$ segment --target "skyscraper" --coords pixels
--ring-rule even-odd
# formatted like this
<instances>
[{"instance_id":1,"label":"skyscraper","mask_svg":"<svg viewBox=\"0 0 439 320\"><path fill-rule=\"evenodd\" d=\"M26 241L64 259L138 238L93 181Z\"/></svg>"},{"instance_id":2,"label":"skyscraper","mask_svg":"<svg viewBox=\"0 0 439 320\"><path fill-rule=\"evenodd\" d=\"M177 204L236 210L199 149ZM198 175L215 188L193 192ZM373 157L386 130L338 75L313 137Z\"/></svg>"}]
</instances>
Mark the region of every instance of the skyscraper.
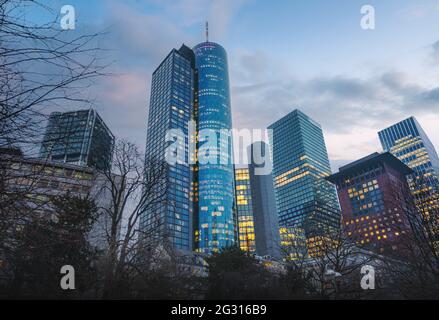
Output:
<instances>
[{"instance_id":1,"label":"skyscraper","mask_svg":"<svg viewBox=\"0 0 439 320\"><path fill-rule=\"evenodd\" d=\"M239 246L243 251L252 252L256 251L255 237L254 214L253 210L254 208L252 198L252 187L250 183L249 167L235 168L235 183L237 219L238 239Z\"/></svg>"},{"instance_id":2,"label":"skyscraper","mask_svg":"<svg viewBox=\"0 0 439 320\"><path fill-rule=\"evenodd\" d=\"M145 230L160 228L158 234L161 240L166 238L175 249L192 250L193 246L192 235L192 226L193 220L190 196L191 180L191 172L188 160L189 156L188 146L188 121L192 118L194 100L195 64L195 58L191 49L184 45L179 50L173 49L156 69L152 76L146 148L146 163L150 159L165 160L166 149L171 143L166 141L167 132L172 129L179 129L184 133L185 147L184 153L186 160L167 167L166 186L156 186L156 188L164 187L168 189L166 203L161 203L147 211L141 216L140 227ZM160 221L158 227L156 221Z\"/></svg>"},{"instance_id":3,"label":"skyscraper","mask_svg":"<svg viewBox=\"0 0 439 320\"><path fill-rule=\"evenodd\" d=\"M400 246L405 242L401 238L405 233L410 232L409 220L414 208L406 178L413 171L391 154L387 152L382 154L375 153L340 168L338 173L331 175L326 179L336 184L343 215L342 222L348 234L358 245L375 250L380 253L389 253L402 251L406 248Z\"/></svg>"},{"instance_id":4,"label":"skyscraper","mask_svg":"<svg viewBox=\"0 0 439 320\"><path fill-rule=\"evenodd\" d=\"M295 110L269 126L269 135L273 160L273 176L279 222L280 227L286 228L300 238L300 233L305 234L309 254L313 253L314 244L320 237L325 236L327 232L333 228L338 228L340 223L340 214L335 187L323 178L331 174L330 166L321 126L299 110Z\"/></svg>"},{"instance_id":5,"label":"skyscraper","mask_svg":"<svg viewBox=\"0 0 439 320\"><path fill-rule=\"evenodd\" d=\"M392 153L404 163L414 170L416 176L422 176L433 185L438 184L439 170L439 157L432 143L418 122L413 116L382 130L378 133L383 150Z\"/></svg>"},{"instance_id":6,"label":"skyscraper","mask_svg":"<svg viewBox=\"0 0 439 320\"><path fill-rule=\"evenodd\" d=\"M414 117L410 117L383 130L378 133L382 146L384 150L390 152L414 171L413 175L409 177L408 181L412 191L418 211L436 225L437 240L435 240L435 245L439 254L439 157L433 145L424 131L418 122Z\"/></svg>"},{"instance_id":7,"label":"skyscraper","mask_svg":"<svg viewBox=\"0 0 439 320\"><path fill-rule=\"evenodd\" d=\"M259 161L255 161L254 156L256 154L260 155L266 159L266 161L271 161L269 155L269 146L265 143L261 141L252 143L248 148L248 158L250 159L249 170L251 193L252 204L254 220L255 240L256 250L257 254L263 256L268 255L277 258L281 257L280 242L280 233L273 182L273 178L271 172L257 172L257 169L267 165L266 163L260 165Z\"/></svg>"},{"instance_id":8,"label":"skyscraper","mask_svg":"<svg viewBox=\"0 0 439 320\"><path fill-rule=\"evenodd\" d=\"M195 230L197 251L204 252L217 251L221 248L233 244L235 240L233 211L234 197L234 171L232 157L232 145L230 136L220 140L214 146L210 145L209 156L213 156L215 160L208 163L199 162L196 168L197 178L198 202L194 205L197 209ZM230 130L232 126L227 55L223 47L218 44L206 41L197 45L193 49L195 56L195 65L197 72L197 83L196 100L194 105L197 125L198 138L197 154L198 160L206 153L204 149L209 142L203 141L209 136L220 137L221 130Z\"/></svg>"},{"instance_id":9,"label":"skyscraper","mask_svg":"<svg viewBox=\"0 0 439 320\"><path fill-rule=\"evenodd\" d=\"M50 114L40 151L40 158L48 160L92 167L101 170L107 169L111 163L114 140L113 135L97 112L92 109L68 112L54 112Z\"/></svg>"},{"instance_id":10,"label":"skyscraper","mask_svg":"<svg viewBox=\"0 0 439 320\"><path fill-rule=\"evenodd\" d=\"M160 222L161 237L169 239L174 248L208 253L234 243L235 237L234 210L234 174L232 158L232 146L230 134L214 143L205 137L211 135L215 137L221 136L221 130L231 130L231 116L227 56L225 50L218 44L211 42L204 42L191 49L184 45L179 50L173 49L153 73L151 89L146 150L146 159L153 158L164 160L168 147L173 142L167 141L169 130L176 129L182 132L184 144L184 158L175 164L169 165L166 185L168 189L168 198L166 204L162 204L142 214L141 229L157 228L157 218ZM190 131L188 124L191 119L195 124L194 132ZM198 161L206 155L214 161ZM192 141L195 145L195 150L188 148Z\"/></svg>"}]
</instances>

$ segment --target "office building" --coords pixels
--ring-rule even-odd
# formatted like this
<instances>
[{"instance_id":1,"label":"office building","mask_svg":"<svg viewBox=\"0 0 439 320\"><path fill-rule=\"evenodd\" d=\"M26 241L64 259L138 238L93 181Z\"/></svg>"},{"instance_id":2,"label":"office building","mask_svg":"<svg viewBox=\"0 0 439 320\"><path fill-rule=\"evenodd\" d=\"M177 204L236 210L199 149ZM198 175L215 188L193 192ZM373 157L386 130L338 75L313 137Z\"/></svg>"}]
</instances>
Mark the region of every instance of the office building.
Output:
<instances>
[{"instance_id":1,"label":"office building","mask_svg":"<svg viewBox=\"0 0 439 320\"><path fill-rule=\"evenodd\" d=\"M409 217L415 211L406 177L413 171L389 152L381 154L375 153L340 168L338 172L326 178L336 185L343 216L342 220L343 226L350 237L359 245L380 253L400 253L404 251L402 237L410 232Z\"/></svg>"},{"instance_id":2,"label":"office building","mask_svg":"<svg viewBox=\"0 0 439 320\"><path fill-rule=\"evenodd\" d=\"M432 239L439 255L439 157L433 145L419 123L414 117L410 117L383 130L378 133L383 149L391 153L413 170L414 174L408 177L409 184L418 210L431 224L433 233L436 233L436 239Z\"/></svg>"},{"instance_id":3,"label":"office building","mask_svg":"<svg viewBox=\"0 0 439 320\"><path fill-rule=\"evenodd\" d=\"M163 230L163 237L169 238L174 248L207 253L213 252L235 243L234 190L234 171L232 157L232 145L230 135L226 135L226 139L220 139L215 143L206 139L206 135L220 136L221 130L231 130L231 113L227 55L225 50L218 44L206 41L191 49L184 45L179 50L173 49L154 72L152 79L146 150L146 160L154 158L164 160L170 141L166 141L169 130L174 129L182 130L184 145L184 154L176 164L169 165L166 186L169 191L167 204L162 204L143 215L141 221L141 227L145 229L158 227L157 220ZM199 161L206 153L210 161ZM189 120L194 124L193 132L189 127ZM193 142L195 151L190 148Z\"/></svg>"},{"instance_id":4,"label":"office building","mask_svg":"<svg viewBox=\"0 0 439 320\"><path fill-rule=\"evenodd\" d=\"M250 252L256 252L255 236L254 215L253 210L254 208L252 198L252 189L250 181L249 167L243 168L235 168L235 185L236 203L237 217L238 239L239 246L243 251Z\"/></svg>"},{"instance_id":5,"label":"office building","mask_svg":"<svg viewBox=\"0 0 439 320\"><path fill-rule=\"evenodd\" d=\"M185 145L184 158L175 164L167 167L166 178L162 185L155 186L156 190L167 188L167 200L151 207L142 214L140 221L140 226L145 233L154 230L153 234L158 237L158 242L166 238L175 249L193 250L192 226L193 222L192 203L190 195L191 181L191 168L189 164L188 135L188 123L192 117L194 101L195 69L195 58L191 49L183 44L179 50L173 49L155 70L152 76L145 159L145 170L150 170L149 166L159 165L161 161L165 162L167 147L172 143L166 140L167 132L172 129L178 129L183 132Z\"/></svg>"},{"instance_id":6,"label":"office building","mask_svg":"<svg viewBox=\"0 0 439 320\"><path fill-rule=\"evenodd\" d=\"M91 245L101 250L108 249L107 236L111 228L111 218L106 212L111 209L113 202L110 183L104 174L93 168L54 161L25 157L20 150L12 149L2 149L0 153L0 163L7 178L6 182L3 186L3 194L5 202L1 207L9 212L21 211L24 217L31 219L33 217L51 219L56 217L56 212L52 200L57 197L67 195L83 198L89 197L94 200L96 205L100 212L88 235L88 240ZM120 179L115 175L113 180L119 189Z\"/></svg>"},{"instance_id":7,"label":"office building","mask_svg":"<svg viewBox=\"0 0 439 320\"><path fill-rule=\"evenodd\" d=\"M320 240L339 227L340 221L340 213L335 187L323 179L331 174L329 161L321 126L299 110L295 110L269 126L269 134L273 163L273 177L279 223L287 238L306 238L308 254L314 254L313 249Z\"/></svg>"},{"instance_id":8,"label":"office building","mask_svg":"<svg viewBox=\"0 0 439 320\"><path fill-rule=\"evenodd\" d=\"M271 159L269 155L269 146L265 143L261 141L252 143L248 148L248 158L250 159L249 170L252 205L252 210L254 218L255 241L256 249L256 253L261 256L269 256L275 258L281 258L280 238L280 234L274 189L272 173L268 172L267 168L272 168ZM257 154L267 161L270 161L270 164L255 161L254 155ZM265 170L257 171L262 168Z\"/></svg>"},{"instance_id":9,"label":"office building","mask_svg":"<svg viewBox=\"0 0 439 320\"><path fill-rule=\"evenodd\" d=\"M234 170L232 156L232 147L231 136L227 136L226 139L219 139L216 145L208 152L215 155L215 160L208 163L202 163L198 161L197 172L198 203L196 205L197 209L196 238L196 250L205 253L218 251L220 248L235 244L235 227L233 210L234 200ZM206 41L197 45L193 49L195 56L195 64L197 72L197 85L195 109L197 130L199 136L197 149L198 160L207 142L202 142L205 138L204 133L207 129L216 136L220 135L221 130L228 130L232 129L230 94L227 55L223 47L213 42Z\"/></svg>"},{"instance_id":10,"label":"office building","mask_svg":"<svg viewBox=\"0 0 439 320\"><path fill-rule=\"evenodd\" d=\"M102 170L108 169L111 165L112 155L115 139L113 135L97 112L92 109L68 112L54 112L50 114L40 151L40 158L50 161L62 162L82 166L86 166Z\"/></svg>"}]
</instances>

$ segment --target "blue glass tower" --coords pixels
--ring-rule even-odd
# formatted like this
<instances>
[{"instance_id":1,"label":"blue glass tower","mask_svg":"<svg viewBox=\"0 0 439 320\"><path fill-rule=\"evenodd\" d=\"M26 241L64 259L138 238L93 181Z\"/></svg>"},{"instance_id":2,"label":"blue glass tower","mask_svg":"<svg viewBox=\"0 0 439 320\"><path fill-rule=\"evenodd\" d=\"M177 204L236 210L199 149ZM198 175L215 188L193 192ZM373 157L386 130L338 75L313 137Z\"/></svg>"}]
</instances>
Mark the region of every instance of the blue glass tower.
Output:
<instances>
[{"instance_id":1,"label":"blue glass tower","mask_svg":"<svg viewBox=\"0 0 439 320\"><path fill-rule=\"evenodd\" d=\"M319 241L319 237L323 237L332 229L339 228L340 222L340 212L335 188L325 178L331 174L330 166L321 126L299 110L295 110L270 126L269 137L272 150L273 164L273 175L277 209L279 217L279 225L281 229L281 237L284 237L283 233L287 230L291 237L305 237L309 255L313 253L314 244Z\"/></svg>"},{"instance_id":2,"label":"blue glass tower","mask_svg":"<svg viewBox=\"0 0 439 320\"><path fill-rule=\"evenodd\" d=\"M432 143L418 122L414 117L410 117L383 130L378 133L383 149L391 153L414 171L414 173L408 180L411 190L418 212L433 223L435 239L434 238L433 243L439 256L439 157Z\"/></svg>"},{"instance_id":3,"label":"blue glass tower","mask_svg":"<svg viewBox=\"0 0 439 320\"><path fill-rule=\"evenodd\" d=\"M194 205L197 211L195 226L195 244L198 252L214 252L223 247L233 244L235 239L233 207L234 207L234 171L232 157L232 149L231 136L224 140L218 139L218 143L211 152L216 155L216 163L199 164L195 169L197 176L196 188L198 201ZM218 44L206 41L197 45L193 49L195 56L195 65L198 75L198 80L196 93L195 110L198 134L202 135L203 130L213 130L214 134L219 138L221 129L231 130L232 125L227 56L225 49ZM197 148L199 153L205 142L199 141Z\"/></svg>"},{"instance_id":4,"label":"blue glass tower","mask_svg":"<svg viewBox=\"0 0 439 320\"><path fill-rule=\"evenodd\" d=\"M416 176L423 176L429 182L430 186L437 185L439 174L439 157L432 143L418 122L414 117L410 117L383 130L378 133L381 144L384 150L392 153L404 163L416 172Z\"/></svg>"},{"instance_id":5,"label":"blue glass tower","mask_svg":"<svg viewBox=\"0 0 439 320\"><path fill-rule=\"evenodd\" d=\"M189 156L188 145L188 122L191 118L193 113L195 76L195 58L191 49L184 45L179 50L173 49L153 73L151 87L146 150L146 164L151 159L165 160L166 148L172 143L166 140L166 133L172 129L181 129L185 136L185 163L178 163L174 165L169 165L166 174L166 185L155 188L167 188L167 196L166 203L160 203L153 208L149 208L141 217L140 226L144 231L154 234L161 241L166 239L175 249L192 250L193 246L192 236L193 232L192 207L189 194L191 186L191 170L188 160Z\"/></svg>"}]
</instances>

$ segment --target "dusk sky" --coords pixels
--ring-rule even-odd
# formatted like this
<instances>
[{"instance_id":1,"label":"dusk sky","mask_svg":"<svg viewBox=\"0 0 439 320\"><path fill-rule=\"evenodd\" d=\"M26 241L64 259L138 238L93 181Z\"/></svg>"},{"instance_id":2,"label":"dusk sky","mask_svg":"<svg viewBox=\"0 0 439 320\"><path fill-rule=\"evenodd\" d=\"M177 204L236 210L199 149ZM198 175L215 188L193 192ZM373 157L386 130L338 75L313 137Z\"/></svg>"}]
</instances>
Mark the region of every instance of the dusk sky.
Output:
<instances>
[{"instance_id":1,"label":"dusk sky","mask_svg":"<svg viewBox=\"0 0 439 320\"><path fill-rule=\"evenodd\" d=\"M382 1L361 0L273 0L130 0L122 1L72 0L68 3L75 7L77 16L76 29L70 32L87 33L104 30L108 32L101 42L102 47L110 50L105 54L113 62L110 69L114 76L99 79L88 94L95 101L94 105L116 136L127 138L144 148L146 139L146 124L151 74L172 48L179 48L182 43L193 46L204 40L204 24L208 19L210 28L210 40L220 43L228 52L232 97L233 126L239 128L264 128L297 107L322 125L330 158L334 168L348 160L354 160L381 149L376 131L412 115L416 116L437 149L439 145L439 0L388 0ZM376 30L364 30L360 27L361 7L366 4L374 5L376 12ZM50 0L60 7L64 2Z\"/></svg>"}]
</instances>

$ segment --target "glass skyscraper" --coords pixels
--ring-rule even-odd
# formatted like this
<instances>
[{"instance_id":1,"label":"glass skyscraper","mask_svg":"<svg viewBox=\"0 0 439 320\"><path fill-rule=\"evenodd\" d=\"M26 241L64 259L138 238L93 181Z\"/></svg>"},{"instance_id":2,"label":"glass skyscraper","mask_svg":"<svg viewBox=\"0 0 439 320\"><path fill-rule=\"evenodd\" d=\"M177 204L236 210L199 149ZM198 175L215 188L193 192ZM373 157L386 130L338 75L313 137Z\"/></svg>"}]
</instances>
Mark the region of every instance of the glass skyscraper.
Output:
<instances>
[{"instance_id":1,"label":"glass skyscraper","mask_svg":"<svg viewBox=\"0 0 439 320\"><path fill-rule=\"evenodd\" d=\"M52 161L68 163L84 166L88 166L101 170L107 169L111 164L112 155L114 143L114 136L96 111L92 109L60 113L62 112L54 112L50 114L40 151L40 158Z\"/></svg>"},{"instance_id":2,"label":"glass skyscraper","mask_svg":"<svg viewBox=\"0 0 439 320\"><path fill-rule=\"evenodd\" d=\"M209 253L234 243L235 239L234 206L234 174L232 158L232 145L230 135L223 136L221 130L231 130L231 115L227 56L225 50L218 44L211 42L204 42L191 49L184 45L179 50L173 49L153 73L151 89L146 150L146 159L153 158L165 160L166 149L172 142L167 141L167 134L172 128L181 130L185 144L183 161L168 167L167 185L168 191L167 203L159 205L142 215L141 226L144 230L157 228L157 221L160 221L160 237L169 239L174 248ZM206 152L210 158L214 157L217 160L206 163L198 160ZM207 137L209 133L218 138L217 143L213 145ZM189 131L188 122L194 120L194 132ZM195 150L189 150L190 141L195 144Z\"/></svg>"},{"instance_id":3,"label":"glass skyscraper","mask_svg":"<svg viewBox=\"0 0 439 320\"><path fill-rule=\"evenodd\" d=\"M171 142L166 142L166 133L172 129L181 129L185 136L185 158L183 162L168 166L167 173L166 186L156 186L156 188L167 187L167 201L147 210L140 218L140 227L144 230L156 231L160 239L167 239L175 249L192 250L193 246L192 239L192 210L190 197L191 177L191 172L188 160L188 121L192 118L194 99L194 88L195 64L194 55L191 49L184 45L179 50L173 49L153 73L152 80L147 134L146 155L146 164L150 159L165 160L166 149ZM159 233L155 229L159 228Z\"/></svg>"},{"instance_id":4,"label":"glass skyscraper","mask_svg":"<svg viewBox=\"0 0 439 320\"><path fill-rule=\"evenodd\" d=\"M438 183L439 171L439 157L432 143L418 122L414 117L410 117L383 130L378 133L380 141L384 151L390 152L415 171L416 175L422 176L433 185Z\"/></svg>"},{"instance_id":5,"label":"glass skyscraper","mask_svg":"<svg viewBox=\"0 0 439 320\"><path fill-rule=\"evenodd\" d=\"M418 209L425 217L430 218L437 226L437 235L438 239L435 244L439 253L439 157L432 143L418 122L414 117L410 117L383 130L378 133L383 149L391 153L414 171L413 175L409 177L408 181Z\"/></svg>"},{"instance_id":6,"label":"glass skyscraper","mask_svg":"<svg viewBox=\"0 0 439 320\"><path fill-rule=\"evenodd\" d=\"M196 100L194 105L199 138L197 147L198 153L198 160L206 143L204 134L205 130L214 130L210 132L218 138L218 143L208 151L217 160L209 163L198 162L196 169L197 179L197 195L198 201L195 205L197 212L195 236L197 251L202 252L217 251L221 248L233 244L235 240L235 229L233 212L234 198L234 171L232 157L232 145L230 135L223 139L219 138L221 130L230 130L232 126L227 55L223 47L218 44L206 41L197 45L193 49L195 56L195 65L197 72L197 80Z\"/></svg>"},{"instance_id":7,"label":"glass skyscraper","mask_svg":"<svg viewBox=\"0 0 439 320\"><path fill-rule=\"evenodd\" d=\"M312 255L315 242L319 241L319 237L324 237L328 231L340 226L340 212L335 187L323 178L331 174L330 166L321 126L299 110L295 110L270 126L269 134L273 163L273 176L277 208L281 230L288 230L293 234L289 236L300 238L304 235L306 239L309 254Z\"/></svg>"},{"instance_id":8,"label":"glass skyscraper","mask_svg":"<svg viewBox=\"0 0 439 320\"><path fill-rule=\"evenodd\" d=\"M237 218L238 228L239 246L243 251L252 252L256 252L254 217L253 209L252 192L250 181L250 176L249 167L244 168L235 168L236 194L236 202Z\"/></svg>"}]
</instances>

